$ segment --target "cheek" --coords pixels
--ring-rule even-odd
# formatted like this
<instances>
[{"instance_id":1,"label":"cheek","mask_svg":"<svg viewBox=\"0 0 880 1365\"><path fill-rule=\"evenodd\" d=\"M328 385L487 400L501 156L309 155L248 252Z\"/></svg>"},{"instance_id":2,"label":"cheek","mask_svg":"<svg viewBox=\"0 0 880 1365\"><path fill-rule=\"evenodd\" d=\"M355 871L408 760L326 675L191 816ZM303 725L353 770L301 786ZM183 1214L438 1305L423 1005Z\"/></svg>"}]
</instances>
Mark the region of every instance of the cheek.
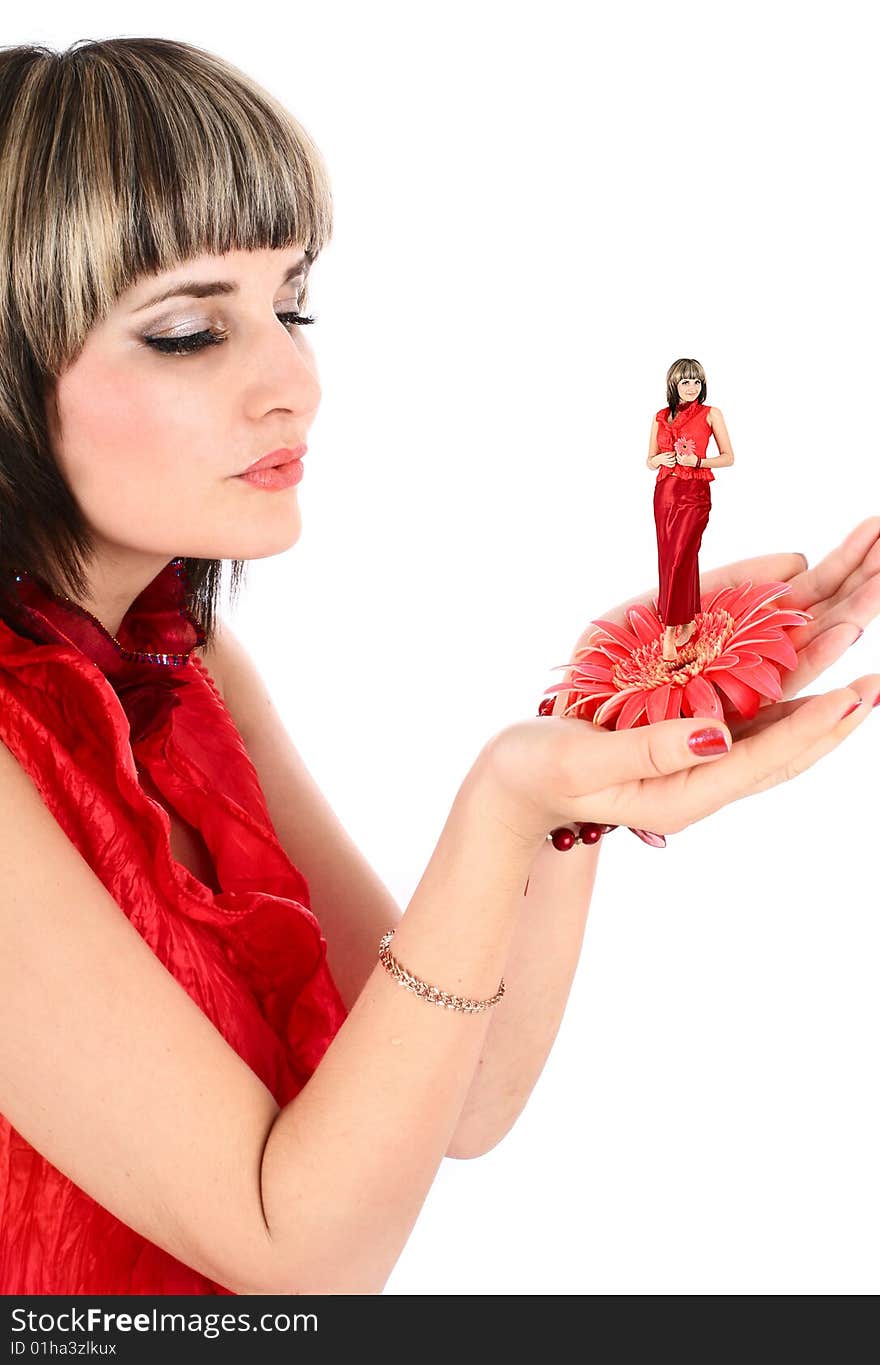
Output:
<instances>
[{"instance_id":1,"label":"cheek","mask_svg":"<svg viewBox=\"0 0 880 1365\"><path fill-rule=\"evenodd\" d=\"M211 449L203 413L176 381L163 385L161 374L132 378L132 372L92 365L77 372L75 382L58 384L60 431L56 444L58 462L64 476L87 517L105 523L109 516L124 520L136 515L147 520L168 515L168 507L181 503L188 486L195 483L198 461L192 457L197 432L201 449Z\"/></svg>"}]
</instances>

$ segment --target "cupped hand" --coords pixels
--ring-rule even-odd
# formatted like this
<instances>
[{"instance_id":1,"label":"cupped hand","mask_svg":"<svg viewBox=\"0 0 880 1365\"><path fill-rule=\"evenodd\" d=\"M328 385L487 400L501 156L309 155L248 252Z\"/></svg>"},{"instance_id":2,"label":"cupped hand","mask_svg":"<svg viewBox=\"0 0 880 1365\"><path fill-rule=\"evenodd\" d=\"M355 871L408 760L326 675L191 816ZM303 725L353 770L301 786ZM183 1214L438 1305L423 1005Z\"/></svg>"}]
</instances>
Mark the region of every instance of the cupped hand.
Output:
<instances>
[{"instance_id":1,"label":"cupped hand","mask_svg":"<svg viewBox=\"0 0 880 1365\"><path fill-rule=\"evenodd\" d=\"M734 716L721 727L732 739L731 751L718 758L696 759L687 748L687 735L716 723L697 717L662 722L617 733L572 717L554 716L523 723L519 743L528 746L540 726L554 727L545 752L534 754L539 780L530 790L552 800L560 822L595 821L671 834L733 801L794 777L832 750L867 718L880 691L880 672L866 672L847 687L795 699L795 694L833 664L880 613L880 516L866 519L812 569L802 554L774 554L737 561L700 576L704 598L727 586L768 581L788 582L791 591L776 604L809 612L813 619L787 632L799 659L794 670L782 670L783 700L763 705L750 722ZM627 609L636 604L652 605L656 588L601 613L602 618L625 626ZM597 629L591 625L579 636L571 658L588 645ZM525 782L518 785L520 801L526 801L530 788ZM507 774L516 787L516 758Z\"/></svg>"}]
</instances>

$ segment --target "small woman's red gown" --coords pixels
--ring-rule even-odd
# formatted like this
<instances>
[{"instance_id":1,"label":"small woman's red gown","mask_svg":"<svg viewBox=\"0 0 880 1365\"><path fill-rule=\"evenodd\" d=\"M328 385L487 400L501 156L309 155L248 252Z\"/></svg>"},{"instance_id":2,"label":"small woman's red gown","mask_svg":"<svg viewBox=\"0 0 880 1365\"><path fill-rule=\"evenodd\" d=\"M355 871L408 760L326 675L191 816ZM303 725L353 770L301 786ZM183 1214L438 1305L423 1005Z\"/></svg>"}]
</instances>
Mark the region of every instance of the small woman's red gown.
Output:
<instances>
[{"instance_id":1,"label":"small woman's red gown","mask_svg":"<svg viewBox=\"0 0 880 1365\"><path fill-rule=\"evenodd\" d=\"M195 647L205 642L200 627L184 608L185 560L172 560L132 604L117 633L123 653L95 617L52 596L27 574L18 577L0 619L0 738L28 772L46 806L147 944L282 1107L300 1093L347 1014L327 964L325 939L310 906L307 882L278 842L256 771L236 727ZM0 1113L0 1294L232 1294L147 1240L58 1170ZM212 890L172 857L168 813L146 793L137 776L139 764L179 815L200 832L212 856L219 892ZM137 652L163 653L168 663L138 659ZM63 913L75 918L78 906L71 901Z\"/></svg>"},{"instance_id":2,"label":"small woman's red gown","mask_svg":"<svg viewBox=\"0 0 880 1365\"><path fill-rule=\"evenodd\" d=\"M715 479L711 469L677 465L670 467L661 464L658 470L654 493L654 516L657 536L659 589L657 611L665 627L693 621L701 608L699 578L698 553L711 509L709 483ZM705 459L711 429L708 423L708 409L703 403L693 401L680 405L671 423L668 406L655 414L658 425L658 448L660 452L672 452L676 441L681 437L693 439L697 457Z\"/></svg>"}]
</instances>

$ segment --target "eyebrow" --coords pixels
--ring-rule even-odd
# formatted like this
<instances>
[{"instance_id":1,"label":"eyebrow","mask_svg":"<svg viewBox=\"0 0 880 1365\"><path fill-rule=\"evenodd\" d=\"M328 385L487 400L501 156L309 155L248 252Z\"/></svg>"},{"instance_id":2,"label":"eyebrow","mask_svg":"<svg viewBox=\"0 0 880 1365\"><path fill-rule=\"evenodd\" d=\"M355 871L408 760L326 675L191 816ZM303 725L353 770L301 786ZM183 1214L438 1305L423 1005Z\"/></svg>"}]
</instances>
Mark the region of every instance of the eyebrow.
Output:
<instances>
[{"instance_id":1,"label":"eyebrow","mask_svg":"<svg viewBox=\"0 0 880 1365\"><path fill-rule=\"evenodd\" d=\"M233 295L239 292L238 282L229 280L197 281L190 280L173 283L132 310L132 313L138 313L149 307L175 297L203 298L224 295ZM313 261L314 257L307 252L296 264L288 268L279 283L285 284L299 276L306 277Z\"/></svg>"}]
</instances>

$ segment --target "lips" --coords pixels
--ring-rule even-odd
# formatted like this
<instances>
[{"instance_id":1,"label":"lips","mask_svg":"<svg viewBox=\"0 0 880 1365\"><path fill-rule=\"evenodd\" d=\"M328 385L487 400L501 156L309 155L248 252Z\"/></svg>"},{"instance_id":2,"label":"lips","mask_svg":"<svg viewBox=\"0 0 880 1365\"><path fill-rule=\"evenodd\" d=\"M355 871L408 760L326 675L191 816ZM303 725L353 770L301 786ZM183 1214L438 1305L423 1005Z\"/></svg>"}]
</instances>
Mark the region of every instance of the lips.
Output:
<instances>
[{"instance_id":1,"label":"lips","mask_svg":"<svg viewBox=\"0 0 880 1365\"><path fill-rule=\"evenodd\" d=\"M304 443L291 448L280 448L262 457L248 466L238 474L250 473L258 470L276 467L287 464L305 455L307 447Z\"/></svg>"}]
</instances>

